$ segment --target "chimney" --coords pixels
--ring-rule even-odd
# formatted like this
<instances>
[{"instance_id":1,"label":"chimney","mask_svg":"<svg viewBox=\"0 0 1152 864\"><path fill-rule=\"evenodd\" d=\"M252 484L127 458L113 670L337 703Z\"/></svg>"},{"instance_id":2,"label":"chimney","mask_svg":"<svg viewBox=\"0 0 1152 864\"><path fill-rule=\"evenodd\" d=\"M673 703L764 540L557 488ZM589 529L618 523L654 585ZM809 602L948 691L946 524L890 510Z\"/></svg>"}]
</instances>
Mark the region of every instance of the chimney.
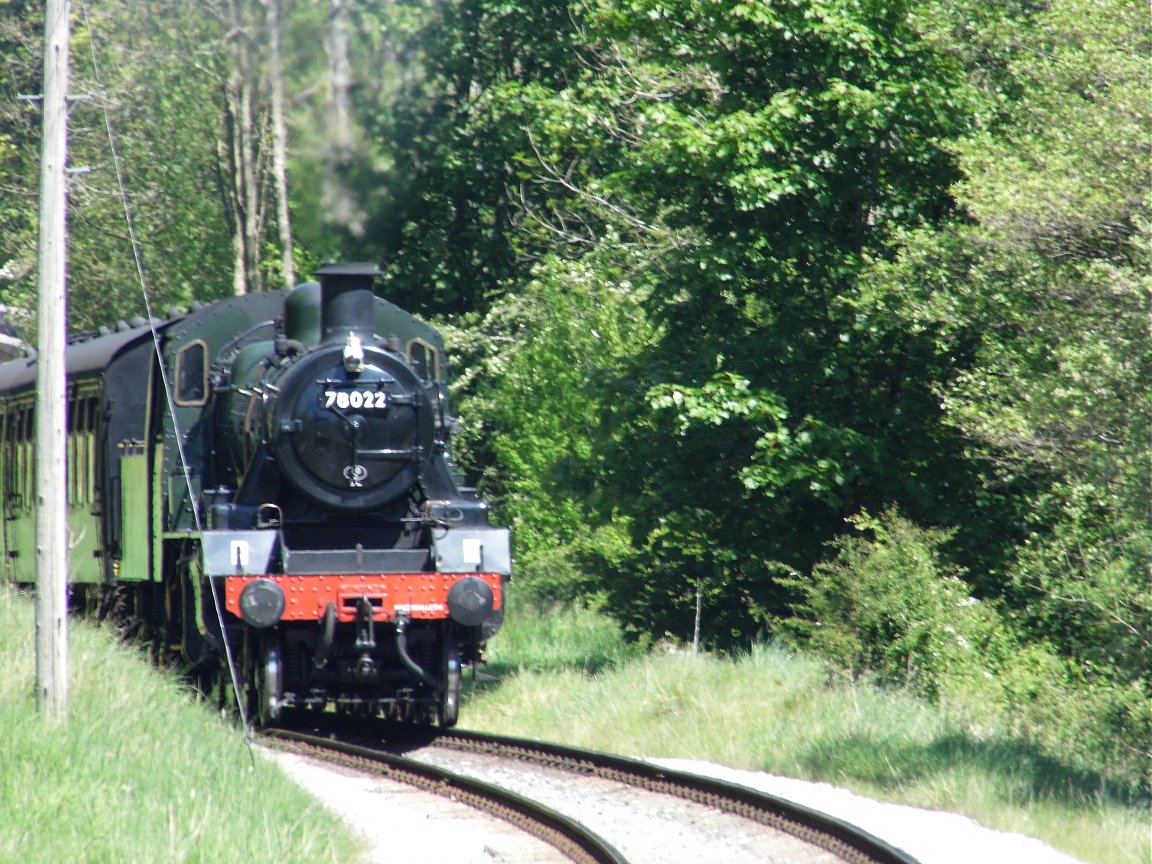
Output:
<instances>
[{"instance_id":1,"label":"chimney","mask_svg":"<svg viewBox=\"0 0 1152 864\"><path fill-rule=\"evenodd\" d=\"M315 272L321 287L321 325L323 342L347 340L350 333L355 333L363 344L370 344L373 336L375 312L373 282L381 273L374 265L366 263L336 263L324 265Z\"/></svg>"}]
</instances>

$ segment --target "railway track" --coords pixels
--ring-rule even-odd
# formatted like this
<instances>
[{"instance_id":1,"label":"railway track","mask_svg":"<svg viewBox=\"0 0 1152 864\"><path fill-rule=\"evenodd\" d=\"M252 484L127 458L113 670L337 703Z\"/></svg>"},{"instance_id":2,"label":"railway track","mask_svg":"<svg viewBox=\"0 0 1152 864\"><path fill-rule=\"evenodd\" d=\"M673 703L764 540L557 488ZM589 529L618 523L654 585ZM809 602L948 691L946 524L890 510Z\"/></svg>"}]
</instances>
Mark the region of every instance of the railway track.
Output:
<instances>
[{"instance_id":1,"label":"railway track","mask_svg":"<svg viewBox=\"0 0 1152 864\"><path fill-rule=\"evenodd\" d=\"M524 826L575 861L659 862L753 860L781 862L847 862L851 864L916 864L914 858L850 824L775 796L722 781L662 768L637 760L541 742L455 730L447 734L397 734L394 728L365 729L362 725L354 734L325 732L325 738L284 731L273 732L275 741L306 740L314 755L325 759L324 752L341 750L377 764L388 764L389 776L444 794L476 797L470 803L522 827L536 819L521 807L540 808L550 837ZM492 789L511 796L514 803L484 804ZM401 772L433 772L411 782ZM331 737L355 739L355 743L336 743ZM577 849L585 841L592 846Z\"/></svg>"},{"instance_id":2,"label":"railway track","mask_svg":"<svg viewBox=\"0 0 1152 864\"><path fill-rule=\"evenodd\" d=\"M628 864L627 860L608 843L576 821L539 803L492 784L378 749L286 730L267 730L263 742L276 749L412 786L439 796L445 796L503 820L554 848L565 860L578 864Z\"/></svg>"},{"instance_id":3,"label":"railway track","mask_svg":"<svg viewBox=\"0 0 1152 864\"><path fill-rule=\"evenodd\" d=\"M767 793L708 777L667 769L642 761L589 750L523 739L461 731L436 738L434 747L474 753L491 753L500 758L514 759L578 774L595 776L650 792L666 795L734 815L739 818L794 837L815 848L830 852L838 859L851 864L916 864L915 859L861 829L835 818Z\"/></svg>"}]
</instances>

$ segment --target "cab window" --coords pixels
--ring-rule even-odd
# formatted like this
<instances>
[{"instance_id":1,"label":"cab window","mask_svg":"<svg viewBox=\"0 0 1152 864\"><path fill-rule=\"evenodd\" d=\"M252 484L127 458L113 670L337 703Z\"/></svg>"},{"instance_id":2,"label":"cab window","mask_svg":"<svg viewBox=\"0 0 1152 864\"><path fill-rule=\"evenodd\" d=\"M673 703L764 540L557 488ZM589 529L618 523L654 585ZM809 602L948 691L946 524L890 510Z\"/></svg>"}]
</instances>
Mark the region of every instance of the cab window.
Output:
<instances>
[{"instance_id":1,"label":"cab window","mask_svg":"<svg viewBox=\"0 0 1152 864\"><path fill-rule=\"evenodd\" d=\"M439 380L439 353L436 348L420 339L415 339L408 344L408 360L413 369L420 378L427 382Z\"/></svg>"},{"instance_id":2,"label":"cab window","mask_svg":"<svg viewBox=\"0 0 1152 864\"><path fill-rule=\"evenodd\" d=\"M207 403L208 389L208 379L207 346L202 340L196 340L181 348L176 356L175 373L176 385L175 402L181 406L201 406Z\"/></svg>"}]
</instances>

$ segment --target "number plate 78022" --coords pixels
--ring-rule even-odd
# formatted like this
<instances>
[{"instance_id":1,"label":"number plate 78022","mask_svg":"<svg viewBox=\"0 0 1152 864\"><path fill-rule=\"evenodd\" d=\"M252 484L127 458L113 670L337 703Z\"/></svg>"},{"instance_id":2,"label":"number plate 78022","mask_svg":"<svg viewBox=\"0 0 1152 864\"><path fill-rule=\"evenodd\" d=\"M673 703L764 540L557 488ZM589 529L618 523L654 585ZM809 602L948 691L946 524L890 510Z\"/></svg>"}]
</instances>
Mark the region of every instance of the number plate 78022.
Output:
<instances>
[{"instance_id":1,"label":"number plate 78022","mask_svg":"<svg viewBox=\"0 0 1152 864\"><path fill-rule=\"evenodd\" d=\"M323 391L322 400L324 409L346 410L350 409L357 410L365 409L372 410L388 408L389 402L388 392L381 390L348 390L328 389Z\"/></svg>"}]
</instances>

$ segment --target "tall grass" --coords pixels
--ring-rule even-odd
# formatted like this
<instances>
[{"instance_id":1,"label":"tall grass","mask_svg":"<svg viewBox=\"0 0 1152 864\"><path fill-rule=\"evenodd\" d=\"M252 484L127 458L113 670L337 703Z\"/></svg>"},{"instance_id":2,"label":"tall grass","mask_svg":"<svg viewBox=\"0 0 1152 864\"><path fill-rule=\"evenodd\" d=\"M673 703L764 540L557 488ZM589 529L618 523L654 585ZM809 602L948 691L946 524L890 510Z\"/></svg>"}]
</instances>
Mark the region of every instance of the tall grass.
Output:
<instances>
[{"instance_id":1,"label":"tall grass","mask_svg":"<svg viewBox=\"0 0 1152 864\"><path fill-rule=\"evenodd\" d=\"M758 646L736 659L659 649L643 655L628 645L610 623L585 610L541 613L511 610L505 630L491 641L492 664L499 681L476 684L462 713L463 723L473 728L558 741L625 754L693 758L804 779L828 781L878 799L963 813L987 826L1032 835L1086 861L1102 864L1147 864L1151 856L1148 812L1102 795L1092 779L1061 766L1003 730L983 725L907 695L868 686L832 686L822 663L771 645Z\"/></svg>"},{"instance_id":2,"label":"tall grass","mask_svg":"<svg viewBox=\"0 0 1152 864\"><path fill-rule=\"evenodd\" d=\"M56 728L37 712L32 694L35 675L32 601L0 591L0 820L0 864L51 862L203 862L207 864L238 862L355 862L358 850L346 827L267 761L251 755L233 726L193 699L175 679L157 674L142 658L118 644L113 633L79 622L70 622L70 682L68 722Z\"/></svg>"}]
</instances>

